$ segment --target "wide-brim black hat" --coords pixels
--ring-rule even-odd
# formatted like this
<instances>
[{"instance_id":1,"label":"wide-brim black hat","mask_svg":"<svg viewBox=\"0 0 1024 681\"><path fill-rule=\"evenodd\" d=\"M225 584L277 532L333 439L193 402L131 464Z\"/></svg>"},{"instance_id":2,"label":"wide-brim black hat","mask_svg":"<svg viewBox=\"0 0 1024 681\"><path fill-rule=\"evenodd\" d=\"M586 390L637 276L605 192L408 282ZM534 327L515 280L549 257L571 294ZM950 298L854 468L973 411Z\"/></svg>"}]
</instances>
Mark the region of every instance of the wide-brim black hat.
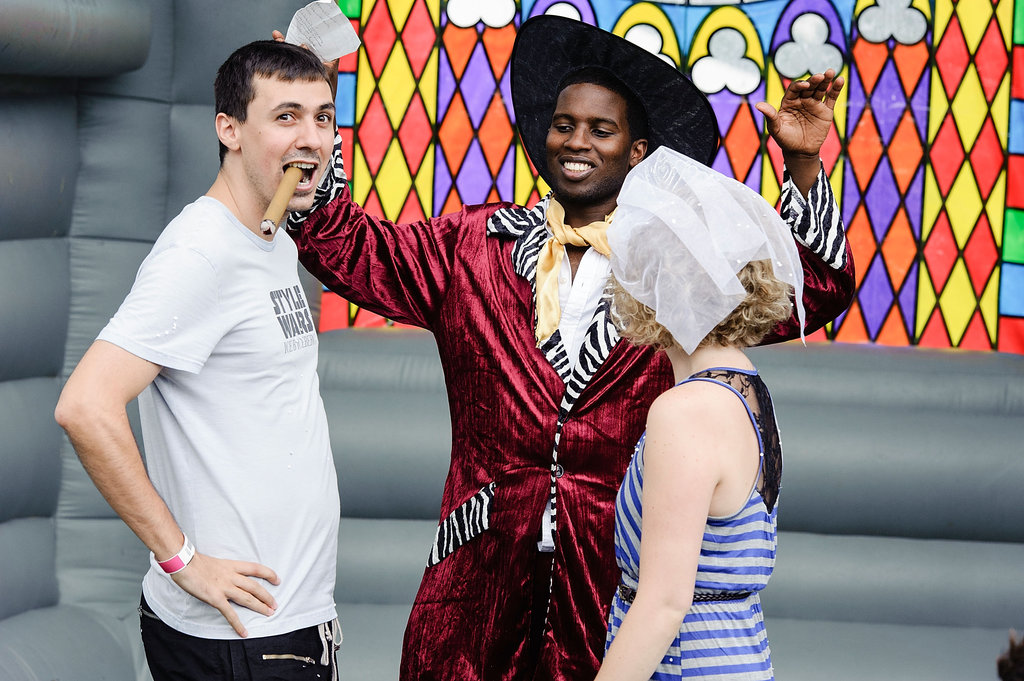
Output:
<instances>
[{"instance_id":1,"label":"wide-brim black hat","mask_svg":"<svg viewBox=\"0 0 1024 681\"><path fill-rule=\"evenodd\" d=\"M560 84L572 73L588 67L598 67L607 70L632 91L643 106L648 120L648 155L662 144L709 166L713 160L719 141L716 117L706 96L683 74L657 56L637 45L611 33L574 19L553 15L539 15L524 22L518 31L511 59L511 92L516 121L525 149L539 174L551 185L546 160L545 140L551 123Z\"/></svg>"}]
</instances>

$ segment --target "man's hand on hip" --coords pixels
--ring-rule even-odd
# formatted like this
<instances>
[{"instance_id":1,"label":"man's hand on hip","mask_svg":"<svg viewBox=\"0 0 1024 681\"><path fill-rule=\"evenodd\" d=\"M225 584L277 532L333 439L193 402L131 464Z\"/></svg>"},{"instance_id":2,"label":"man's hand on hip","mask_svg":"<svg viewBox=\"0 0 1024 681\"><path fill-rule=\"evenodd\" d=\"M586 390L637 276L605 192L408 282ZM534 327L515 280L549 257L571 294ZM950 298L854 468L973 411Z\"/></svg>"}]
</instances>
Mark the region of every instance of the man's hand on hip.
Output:
<instances>
[{"instance_id":1,"label":"man's hand on hip","mask_svg":"<svg viewBox=\"0 0 1024 681\"><path fill-rule=\"evenodd\" d=\"M266 566L256 563L214 558L197 552L194 557L185 568L171 576L177 585L193 596L217 609L241 637L247 637L247 632L230 602L267 616L272 615L277 607L274 597L255 578L260 578L274 585L280 584L275 572Z\"/></svg>"}]
</instances>

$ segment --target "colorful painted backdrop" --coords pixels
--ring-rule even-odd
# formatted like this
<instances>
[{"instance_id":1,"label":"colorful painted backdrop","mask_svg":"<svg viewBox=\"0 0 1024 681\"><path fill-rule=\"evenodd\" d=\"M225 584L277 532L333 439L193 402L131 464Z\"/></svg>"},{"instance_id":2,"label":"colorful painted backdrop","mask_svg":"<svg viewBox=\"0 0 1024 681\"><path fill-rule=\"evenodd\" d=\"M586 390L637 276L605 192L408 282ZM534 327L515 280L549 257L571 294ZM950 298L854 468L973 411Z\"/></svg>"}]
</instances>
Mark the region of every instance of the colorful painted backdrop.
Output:
<instances>
[{"instance_id":1,"label":"colorful painted backdrop","mask_svg":"<svg viewBox=\"0 0 1024 681\"><path fill-rule=\"evenodd\" d=\"M373 213L398 221L422 219L468 204L503 199L530 205L543 193L516 137L507 71L517 25L542 12L572 16L633 40L684 71L709 95L717 113L723 142L714 166L777 201L782 168L777 149L766 140L755 101L778 102L789 80L834 66L848 82L837 106L835 128L823 150L823 158L840 203L857 264L858 291L851 309L814 339L1024 352L1024 0L802 0L639 2L614 0L338 0L364 40L364 47L339 65L338 115L355 199ZM325 293L321 329L386 323Z\"/></svg>"}]
</instances>

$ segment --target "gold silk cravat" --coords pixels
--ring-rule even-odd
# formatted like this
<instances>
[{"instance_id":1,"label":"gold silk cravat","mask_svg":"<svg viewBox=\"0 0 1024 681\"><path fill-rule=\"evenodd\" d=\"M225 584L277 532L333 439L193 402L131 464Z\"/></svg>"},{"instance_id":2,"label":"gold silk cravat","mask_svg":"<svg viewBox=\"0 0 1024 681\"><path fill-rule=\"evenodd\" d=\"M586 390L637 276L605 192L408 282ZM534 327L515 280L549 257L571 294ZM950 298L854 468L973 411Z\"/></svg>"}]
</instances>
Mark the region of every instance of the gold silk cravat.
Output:
<instances>
[{"instance_id":1,"label":"gold silk cravat","mask_svg":"<svg viewBox=\"0 0 1024 681\"><path fill-rule=\"evenodd\" d=\"M606 233L614 211L602 220L577 228L564 224L564 208L552 198L547 211L547 223L553 234L543 246L538 259L536 279L537 313L537 324L535 334L538 345L549 338L559 326L561 312L560 308L558 276L565 253L565 245L582 246L590 246L606 257L611 257Z\"/></svg>"}]
</instances>

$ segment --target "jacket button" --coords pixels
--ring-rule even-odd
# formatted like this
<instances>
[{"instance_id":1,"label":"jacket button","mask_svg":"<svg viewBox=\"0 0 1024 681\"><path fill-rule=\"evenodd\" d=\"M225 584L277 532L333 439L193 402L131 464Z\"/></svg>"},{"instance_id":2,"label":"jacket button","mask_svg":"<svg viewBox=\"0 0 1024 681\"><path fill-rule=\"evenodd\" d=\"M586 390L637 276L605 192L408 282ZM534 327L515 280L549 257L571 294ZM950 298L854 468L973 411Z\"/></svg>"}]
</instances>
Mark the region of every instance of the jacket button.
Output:
<instances>
[{"instance_id":1,"label":"jacket button","mask_svg":"<svg viewBox=\"0 0 1024 681\"><path fill-rule=\"evenodd\" d=\"M563 476L564 470L563 466L560 464L556 464L555 467L555 476L556 478L560 478Z\"/></svg>"}]
</instances>

